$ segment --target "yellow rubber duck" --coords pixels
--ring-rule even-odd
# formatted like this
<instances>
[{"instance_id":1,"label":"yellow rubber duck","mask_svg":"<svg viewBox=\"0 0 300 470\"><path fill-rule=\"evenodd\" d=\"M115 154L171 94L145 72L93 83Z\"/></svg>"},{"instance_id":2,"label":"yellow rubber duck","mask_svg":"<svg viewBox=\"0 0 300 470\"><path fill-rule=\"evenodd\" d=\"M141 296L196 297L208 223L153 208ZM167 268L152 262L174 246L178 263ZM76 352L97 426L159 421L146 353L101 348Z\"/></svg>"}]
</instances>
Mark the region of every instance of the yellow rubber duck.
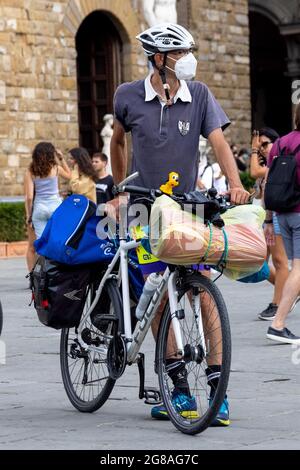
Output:
<instances>
[{"instance_id":1,"label":"yellow rubber duck","mask_svg":"<svg viewBox=\"0 0 300 470\"><path fill-rule=\"evenodd\" d=\"M166 183L161 185L160 188L161 191L166 194L171 195L173 194L173 188L179 185L179 174L175 172L170 172L169 175L169 179Z\"/></svg>"}]
</instances>

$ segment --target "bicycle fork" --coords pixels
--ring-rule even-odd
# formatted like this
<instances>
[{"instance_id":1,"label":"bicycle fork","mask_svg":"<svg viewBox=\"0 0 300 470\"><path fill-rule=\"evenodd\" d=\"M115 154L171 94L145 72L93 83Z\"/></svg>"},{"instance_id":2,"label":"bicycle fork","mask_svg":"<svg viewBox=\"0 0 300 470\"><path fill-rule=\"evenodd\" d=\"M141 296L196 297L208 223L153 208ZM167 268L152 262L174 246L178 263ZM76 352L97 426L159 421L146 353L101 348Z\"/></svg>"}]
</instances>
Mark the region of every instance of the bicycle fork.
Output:
<instances>
[{"instance_id":1,"label":"bicycle fork","mask_svg":"<svg viewBox=\"0 0 300 470\"><path fill-rule=\"evenodd\" d=\"M176 278L177 276L175 272L172 272L168 280L168 289L169 303L171 316L171 320L174 334L177 347L176 355L183 357L184 355L184 350L179 320L184 317L184 312L179 308L178 297L178 292L176 286Z\"/></svg>"},{"instance_id":2,"label":"bicycle fork","mask_svg":"<svg viewBox=\"0 0 300 470\"><path fill-rule=\"evenodd\" d=\"M172 324L177 347L177 355L183 357L184 355L184 350L179 320L184 317L184 312L179 309L178 300L178 293L176 287L176 278L177 274L175 272L170 274L168 268L164 274L161 283L155 292L142 320L138 322L132 337L132 343L128 345L128 354L127 359L129 363L135 362L141 345L149 328L164 294L167 282L169 302L171 312Z\"/></svg>"},{"instance_id":3,"label":"bicycle fork","mask_svg":"<svg viewBox=\"0 0 300 470\"><path fill-rule=\"evenodd\" d=\"M172 273L169 278L168 283L168 292L172 326L174 334L177 347L177 355L183 357L186 352L182 341L182 337L180 325L180 320L184 319L185 316L188 312L185 311L187 307L182 308L179 302L178 296L178 292L176 286L176 273ZM208 351L205 342L201 308L201 303L200 294L198 291L195 295L194 292L192 298L188 298L192 312L191 312L195 319L196 320L199 333L200 342L198 346L201 346L204 356L206 356Z\"/></svg>"}]
</instances>

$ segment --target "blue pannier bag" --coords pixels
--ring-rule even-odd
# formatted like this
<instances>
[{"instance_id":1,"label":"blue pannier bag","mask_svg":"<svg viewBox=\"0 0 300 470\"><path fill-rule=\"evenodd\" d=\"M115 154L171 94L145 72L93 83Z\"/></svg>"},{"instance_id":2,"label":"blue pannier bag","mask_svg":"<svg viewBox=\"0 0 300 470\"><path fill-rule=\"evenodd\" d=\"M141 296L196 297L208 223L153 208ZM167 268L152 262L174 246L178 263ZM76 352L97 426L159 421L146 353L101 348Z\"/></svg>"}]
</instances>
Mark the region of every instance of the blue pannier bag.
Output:
<instances>
[{"instance_id":1,"label":"blue pannier bag","mask_svg":"<svg viewBox=\"0 0 300 470\"><path fill-rule=\"evenodd\" d=\"M118 239L116 234L114 241L104 237L106 227L96 228L103 218L96 215L96 205L84 196L80 195L74 194L63 201L61 205L54 212L48 222L40 238L33 243L38 254L54 262L64 265L85 265L85 270L87 265L94 263L109 263L113 258L118 248ZM142 292L144 281L143 276L138 264L136 255L134 250L131 250L128 255L128 267L130 283L130 289L131 299L137 302ZM103 238L98 238L100 233Z\"/></svg>"},{"instance_id":2,"label":"blue pannier bag","mask_svg":"<svg viewBox=\"0 0 300 470\"><path fill-rule=\"evenodd\" d=\"M107 264L111 261L117 250L118 244L117 235L114 240L99 238L97 234L97 226L103 219L99 216L95 215L96 211L96 205L83 195L74 194L63 201L61 205L54 212L48 222L40 238L33 243L38 254L52 261L69 265L76 265L102 262ZM130 250L128 257L130 288L138 300L143 290L144 281L143 276L138 264L136 255L134 250ZM98 234L103 234L105 227L102 227L102 230L98 230Z\"/></svg>"},{"instance_id":3,"label":"blue pannier bag","mask_svg":"<svg viewBox=\"0 0 300 470\"><path fill-rule=\"evenodd\" d=\"M73 265L100 262L105 262L109 263L112 259L116 251L115 244L107 238L100 239L97 234L97 226L102 218L96 215L96 205L83 195L74 194L63 201L61 205L55 210L48 222L40 238L34 242L35 249L38 254L54 261L69 265Z\"/></svg>"},{"instance_id":4,"label":"blue pannier bag","mask_svg":"<svg viewBox=\"0 0 300 470\"><path fill-rule=\"evenodd\" d=\"M268 263L265 261L262 267L259 271L255 273L240 279L237 279L237 281L245 283L258 283L269 279L270 275L270 269Z\"/></svg>"}]
</instances>

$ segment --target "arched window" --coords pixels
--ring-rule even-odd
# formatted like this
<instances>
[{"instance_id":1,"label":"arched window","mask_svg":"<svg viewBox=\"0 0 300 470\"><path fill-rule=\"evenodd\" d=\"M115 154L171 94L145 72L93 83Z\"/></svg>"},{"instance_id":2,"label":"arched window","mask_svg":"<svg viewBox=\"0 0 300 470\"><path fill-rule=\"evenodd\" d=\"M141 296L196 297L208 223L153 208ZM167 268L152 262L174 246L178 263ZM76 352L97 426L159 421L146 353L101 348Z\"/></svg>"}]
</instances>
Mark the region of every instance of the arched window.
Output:
<instances>
[{"instance_id":1,"label":"arched window","mask_svg":"<svg viewBox=\"0 0 300 470\"><path fill-rule=\"evenodd\" d=\"M113 95L116 88L121 82L122 78L122 67L121 63L122 55L122 43L118 32L110 18L100 11L96 11L85 18L78 31L76 37L78 102L80 145L86 148L91 153L101 150L103 144L100 136L100 132L104 124L103 117L105 114L113 112Z\"/></svg>"},{"instance_id":2,"label":"arched window","mask_svg":"<svg viewBox=\"0 0 300 470\"><path fill-rule=\"evenodd\" d=\"M253 128L258 128L266 125L275 129L281 135L290 132L292 120L291 87L290 79L287 75L287 50L284 38L281 35L278 27L268 18L262 14L250 11L250 47L251 81L252 121Z\"/></svg>"}]
</instances>

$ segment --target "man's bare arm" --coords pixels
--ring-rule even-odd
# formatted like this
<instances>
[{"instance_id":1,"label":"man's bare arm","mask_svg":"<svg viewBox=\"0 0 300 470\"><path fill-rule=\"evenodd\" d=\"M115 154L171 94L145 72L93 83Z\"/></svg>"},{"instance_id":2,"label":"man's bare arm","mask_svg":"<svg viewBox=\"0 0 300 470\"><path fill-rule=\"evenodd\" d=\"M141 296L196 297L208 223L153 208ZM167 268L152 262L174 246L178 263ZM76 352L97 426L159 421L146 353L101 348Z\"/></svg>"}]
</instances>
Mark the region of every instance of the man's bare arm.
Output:
<instances>
[{"instance_id":1,"label":"man's bare arm","mask_svg":"<svg viewBox=\"0 0 300 470\"><path fill-rule=\"evenodd\" d=\"M117 184L121 182L126 176L128 158L127 157L127 149L125 133L124 129L118 120L114 119L114 125L113 134L111 140L110 148L111 162L114 182Z\"/></svg>"},{"instance_id":2,"label":"man's bare arm","mask_svg":"<svg viewBox=\"0 0 300 470\"><path fill-rule=\"evenodd\" d=\"M250 176L254 178L265 177L266 171L266 167L264 166L263 168L259 163L258 154L256 153L252 153L250 163Z\"/></svg>"}]
</instances>

